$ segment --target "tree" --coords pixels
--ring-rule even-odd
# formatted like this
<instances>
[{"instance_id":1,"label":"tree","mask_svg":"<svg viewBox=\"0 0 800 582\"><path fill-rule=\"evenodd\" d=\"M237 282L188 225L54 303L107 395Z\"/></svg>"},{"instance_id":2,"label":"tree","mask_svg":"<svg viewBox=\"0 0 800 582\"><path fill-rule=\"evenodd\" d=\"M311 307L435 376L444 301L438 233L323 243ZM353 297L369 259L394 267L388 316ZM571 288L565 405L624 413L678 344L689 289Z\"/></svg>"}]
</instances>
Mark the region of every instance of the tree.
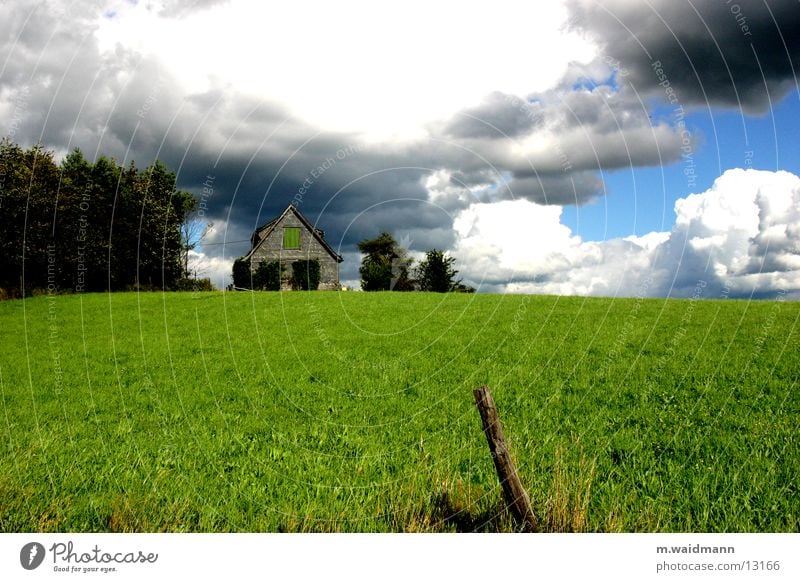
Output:
<instances>
[{"instance_id":1,"label":"tree","mask_svg":"<svg viewBox=\"0 0 800 582\"><path fill-rule=\"evenodd\" d=\"M136 235L138 240L136 286L172 288L184 271L181 260L182 247L180 227L193 200L189 193L175 191L176 175L169 170L158 160L138 175L131 175L134 185L134 206L139 206L140 218Z\"/></svg>"},{"instance_id":2,"label":"tree","mask_svg":"<svg viewBox=\"0 0 800 582\"><path fill-rule=\"evenodd\" d=\"M185 206L184 219L181 225L181 243L182 261L184 273L184 277L190 277L189 260L190 251L194 250L203 240L213 228L213 222L207 222L203 221L201 216L198 212L198 204L197 199L185 192L180 192Z\"/></svg>"},{"instance_id":3,"label":"tree","mask_svg":"<svg viewBox=\"0 0 800 582\"><path fill-rule=\"evenodd\" d=\"M460 280L456 281L454 276L459 272L452 268L456 259L437 249L432 249L427 251L425 260L421 262L417 269L417 279L420 290L424 291L439 292L447 292L455 290L458 287L465 288L461 284Z\"/></svg>"},{"instance_id":4,"label":"tree","mask_svg":"<svg viewBox=\"0 0 800 582\"><path fill-rule=\"evenodd\" d=\"M376 239L365 239L358 243L359 251L364 254L359 272L361 276L361 286L364 291L376 291L387 290L404 291L413 290L414 286L410 273L413 260L407 257L407 253L395 240L392 235L384 231Z\"/></svg>"},{"instance_id":5,"label":"tree","mask_svg":"<svg viewBox=\"0 0 800 582\"><path fill-rule=\"evenodd\" d=\"M60 261L60 249L56 242L57 194L59 183L58 167L53 160L53 153L47 151L39 144L25 150L5 138L0 144L0 287L5 288L11 297L36 288L55 290L62 288L63 266Z\"/></svg>"},{"instance_id":6,"label":"tree","mask_svg":"<svg viewBox=\"0 0 800 582\"><path fill-rule=\"evenodd\" d=\"M392 260L392 277L390 281L390 290L395 291L414 291L416 288L416 282L412 277L413 258L408 257L406 249L398 245L396 251L398 256Z\"/></svg>"}]
</instances>

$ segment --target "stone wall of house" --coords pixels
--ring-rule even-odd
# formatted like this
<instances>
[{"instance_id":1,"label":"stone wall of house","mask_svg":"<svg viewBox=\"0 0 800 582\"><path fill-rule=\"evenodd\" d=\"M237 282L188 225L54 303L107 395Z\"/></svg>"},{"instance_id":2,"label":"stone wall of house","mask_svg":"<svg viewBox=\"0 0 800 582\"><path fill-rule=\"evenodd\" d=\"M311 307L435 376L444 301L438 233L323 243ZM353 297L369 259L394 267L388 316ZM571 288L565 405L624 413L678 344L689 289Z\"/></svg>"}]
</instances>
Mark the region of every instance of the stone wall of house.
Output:
<instances>
[{"instance_id":1,"label":"stone wall of house","mask_svg":"<svg viewBox=\"0 0 800 582\"><path fill-rule=\"evenodd\" d=\"M297 260L306 260L317 259L320 264L320 290L339 290L339 280L338 263L294 214L290 211L276 225L268 237L261 244L251 257L251 269L255 269L262 260L268 262L279 260L282 266L282 290L291 290L289 279L292 273L291 263ZM283 227L300 227L300 249L283 249Z\"/></svg>"}]
</instances>

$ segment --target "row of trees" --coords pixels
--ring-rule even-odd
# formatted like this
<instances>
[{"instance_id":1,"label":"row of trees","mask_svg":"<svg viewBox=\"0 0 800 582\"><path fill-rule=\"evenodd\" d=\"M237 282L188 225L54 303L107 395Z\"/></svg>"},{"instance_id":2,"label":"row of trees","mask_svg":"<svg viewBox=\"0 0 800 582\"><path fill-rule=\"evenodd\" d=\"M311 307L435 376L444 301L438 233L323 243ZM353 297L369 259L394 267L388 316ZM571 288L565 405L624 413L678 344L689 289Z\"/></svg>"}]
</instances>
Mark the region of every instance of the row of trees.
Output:
<instances>
[{"instance_id":1,"label":"row of trees","mask_svg":"<svg viewBox=\"0 0 800 582\"><path fill-rule=\"evenodd\" d=\"M4 138L0 143L0 290L13 297L36 289L86 291L122 290L136 288L178 289L185 286L187 252L192 243L183 238L180 229L197 204L191 193L176 191L176 176L158 161L144 169L138 169L133 162L125 168L102 156L92 163L77 149L56 164L53 153L38 145L25 149Z\"/></svg>"},{"instance_id":2,"label":"row of trees","mask_svg":"<svg viewBox=\"0 0 800 582\"><path fill-rule=\"evenodd\" d=\"M461 279L455 279L458 271L454 269L455 259L443 251L436 249L427 250L425 259L415 267L406 249L399 245L392 235L383 231L377 238L361 240L357 247L364 256L360 268L361 286L364 291L412 291L416 290L435 292L475 292L474 288L463 285Z\"/></svg>"}]
</instances>

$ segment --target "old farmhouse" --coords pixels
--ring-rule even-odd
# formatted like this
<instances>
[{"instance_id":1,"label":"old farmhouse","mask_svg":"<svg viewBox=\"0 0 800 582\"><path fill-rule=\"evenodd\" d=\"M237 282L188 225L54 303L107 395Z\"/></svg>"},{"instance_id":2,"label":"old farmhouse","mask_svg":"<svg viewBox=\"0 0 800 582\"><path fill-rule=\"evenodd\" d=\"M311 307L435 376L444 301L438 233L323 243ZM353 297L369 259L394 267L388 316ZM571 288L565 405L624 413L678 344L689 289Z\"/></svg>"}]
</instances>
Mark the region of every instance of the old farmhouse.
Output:
<instances>
[{"instance_id":1,"label":"old farmhouse","mask_svg":"<svg viewBox=\"0 0 800 582\"><path fill-rule=\"evenodd\" d=\"M256 229L251 238L252 249L242 258L249 262L252 271L263 261L269 263L275 261L281 262L281 290L292 290L292 285L290 279L292 271L291 264L299 260L318 260L320 269L319 289L330 290L340 290L339 265L343 258L333 250L324 239L324 231L314 227L300 212L294 205L290 204L279 216Z\"/></svg>"}]
</instances>

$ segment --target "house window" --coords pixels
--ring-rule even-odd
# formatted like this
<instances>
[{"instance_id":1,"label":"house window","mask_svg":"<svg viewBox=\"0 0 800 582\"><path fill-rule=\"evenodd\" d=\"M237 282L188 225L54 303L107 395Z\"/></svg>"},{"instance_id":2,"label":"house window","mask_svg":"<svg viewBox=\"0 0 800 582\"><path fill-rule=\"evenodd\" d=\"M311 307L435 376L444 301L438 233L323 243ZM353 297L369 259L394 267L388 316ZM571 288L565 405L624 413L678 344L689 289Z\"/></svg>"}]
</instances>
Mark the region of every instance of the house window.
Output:
<instances>
[{"instance_id":1,"label":"house window","mask_svg":"<svg viewBox=\"0 0 800 582\"><path fill-rule=\"evenodd\" d=\"M296 227L285 227L283 230L283 249L300 249L300 228Z\"/></svg>"}]
</instances>

